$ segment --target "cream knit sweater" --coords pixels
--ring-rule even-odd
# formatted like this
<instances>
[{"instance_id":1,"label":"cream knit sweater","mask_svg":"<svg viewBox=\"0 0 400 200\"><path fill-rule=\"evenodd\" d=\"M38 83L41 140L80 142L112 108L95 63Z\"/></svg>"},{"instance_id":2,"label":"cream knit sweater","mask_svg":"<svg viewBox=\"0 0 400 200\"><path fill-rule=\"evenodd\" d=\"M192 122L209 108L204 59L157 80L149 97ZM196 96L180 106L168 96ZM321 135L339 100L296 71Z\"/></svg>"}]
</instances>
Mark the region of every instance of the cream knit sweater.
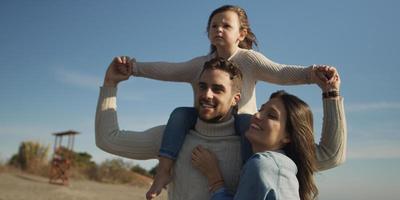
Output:
<instances>
[{"instance_id":1,"label":"cream knit sweater","mask_svg":"<svg viewBox=\"0 0 400 200\"><path fill-rule=\"evenodd\" d=\"M177 200L200 199L198 200L209 199L206 179L199 174L191 165L190 160L190 154L194 146L201 144L217 153L225 180L228 185L228 188L234 191L237 185L241 163L239 138L234 135L233 120L220 124L206 124L198 120L195 130L190 133L186 138L183 146L175 165L175 173L172 182L169 186L169 199ZM101 87L97 107L95 123L96 145L105 151L117 155L134 159L153 159L157 157L161 142L163 131L165 126L157 126L144 131L129 131L121 130L118 125L116 105L116 88ZM324 170L334 167L344 162L347 137L345 115L343 107L343 99L323 99L324 115L321 140L316 146L316 150L319 169Z\"/></svg>"},{"instance_id":2,"label":"cream knit sweater","mask_svg":"<svg viewBox=\"0 0 400 200\"><path fill-rule=\"evenodd\" d=\"M257 51L238 48L238 49L228 60L233 61L240 69L243 75L243 84L241 98L239 105L239 113L245 113L254 114L257 110L255 91L255 86L258 81L264 81L272 83L284 85L299 84L311 84L311 67L279 64L272 61ZM191 84L194 91L200 73L203 67L204 63L216 55L212 55L200 56L186 62L175 63L159 62L137 62L134 68L134 75L159 80L181 82L186 82Z\"/></svg>"}]
</instances>

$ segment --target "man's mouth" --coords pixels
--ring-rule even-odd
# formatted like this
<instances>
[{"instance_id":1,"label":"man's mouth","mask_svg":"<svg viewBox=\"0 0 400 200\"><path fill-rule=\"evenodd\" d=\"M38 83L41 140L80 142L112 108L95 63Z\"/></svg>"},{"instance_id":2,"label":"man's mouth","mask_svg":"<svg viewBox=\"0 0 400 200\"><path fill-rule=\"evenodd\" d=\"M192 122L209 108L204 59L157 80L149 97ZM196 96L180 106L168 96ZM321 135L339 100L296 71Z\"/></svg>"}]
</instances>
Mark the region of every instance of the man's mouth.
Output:
<instances>
[{"instance_id":1,"label":"man's mouth","mask_svg":"<svg viewBox=\"0 0 400 200\"><path fill-rule=\"evenodd\" d=\"M203 108L207 109L211 109L215 108L215 104L211 102L207 101L200 101L200 106Z\"/></svg>"}]
</instances>

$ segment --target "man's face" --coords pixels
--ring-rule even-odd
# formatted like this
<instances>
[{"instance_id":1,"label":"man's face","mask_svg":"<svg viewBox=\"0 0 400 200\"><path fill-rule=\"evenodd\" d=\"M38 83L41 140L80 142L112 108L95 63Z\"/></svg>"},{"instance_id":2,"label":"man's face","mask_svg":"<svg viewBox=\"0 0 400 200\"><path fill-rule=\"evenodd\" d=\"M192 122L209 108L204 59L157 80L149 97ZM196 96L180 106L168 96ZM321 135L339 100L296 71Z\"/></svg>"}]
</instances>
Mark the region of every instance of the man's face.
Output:
<instances>
[{"instance_id":1,"label":"man's face","mask_svg":"<svg viewBox=\"0 0 400 200\"><path fill-rule=\"evenodd\" d=\"M206 122L213 123L226 121L230 119L232 115L231 111L233 106L237 105L240 98L240 93L232 91L232 86L233 82L227 72L217 69L209 69L204 71L200 78L197 89L196 96L196 107L198 111L200 119Z\"/></svg>"}]
</instances>

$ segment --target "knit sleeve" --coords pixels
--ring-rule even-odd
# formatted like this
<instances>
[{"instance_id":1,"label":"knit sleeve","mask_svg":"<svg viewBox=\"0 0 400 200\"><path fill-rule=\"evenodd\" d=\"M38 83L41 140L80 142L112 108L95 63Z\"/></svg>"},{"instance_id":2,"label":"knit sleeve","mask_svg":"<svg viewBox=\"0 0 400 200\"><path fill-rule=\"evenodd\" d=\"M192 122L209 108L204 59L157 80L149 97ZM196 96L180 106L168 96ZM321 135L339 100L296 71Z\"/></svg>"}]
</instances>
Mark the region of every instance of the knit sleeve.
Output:
<instances>
[{"instance_id":1,"label":"knit sleeve","mask_svg":"<svg viewBox=\"0 0 400 200\"><path fill-rule=\"evenodd\" d=\"M175 63L169 62L137 62L133 72L134 76L144 77L147 78L165 81L181 82L185 82L192 83L197 77L204 64L208 57L206 56L202 56L190 60L185 62L179 62Z\"/></svg>"},{"instance_id":2,"label":"knit sleeve","mask_svg":"<svg viewBox=\"0 0 400 200\"><path fill-rule=\"evenodd\" d=\"M345 115L343 102L343 98L341 97L337 99L331 99L331 98L323 100L323 107L324 111L323 122L321 137L320 141L318 145L316 145L317 165L318 169L322 171L328 169L335 167L341 164L345 161L346 157L347 131Z\"/></svg>"},{"instance_id":3,"label":"knit sleeve","mask_svg":"<svg viewBox=\"0 0 400 200\"><path fill-rule=\"evenodd\" d=\"M128 131L119 129L116 106L116 95L117 89L109 87L102 87L100 91L97 107L95 121L95 133L96 145L101 149L109 153L133 159L152 159L157 157L160 146L164 126L159 126L143 131Z\"/></svg>"},{"instance_id":4,"label":"knit sleeve","mask_svg":"<svg viewBox=\"0 0 400 200\"><path fill-rule=\"evenodd\" d=\"M252 50L250 50L245 53L247 62L244 67L252 67L251 72L253 76L256 80L259 80L282 85L307 84L311 84L311 73L312 67L309 67L293 65L280 64L272 61L260 53Z\"/></svg>"}]
</instances>

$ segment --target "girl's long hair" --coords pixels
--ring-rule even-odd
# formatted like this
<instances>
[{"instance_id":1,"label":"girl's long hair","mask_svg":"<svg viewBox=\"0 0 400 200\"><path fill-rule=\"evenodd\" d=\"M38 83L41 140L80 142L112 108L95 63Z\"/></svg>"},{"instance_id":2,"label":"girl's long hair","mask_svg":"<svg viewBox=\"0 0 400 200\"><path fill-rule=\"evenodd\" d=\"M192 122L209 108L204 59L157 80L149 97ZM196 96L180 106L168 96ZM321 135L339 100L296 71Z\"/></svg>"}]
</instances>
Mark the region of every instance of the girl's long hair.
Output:
<instances>
[{"instance_id":1,"label":"girl's long hair","mask_svg":"<svg viewBox=\"0 0 400 200\"><path fill-rule=\"evenodd\" d=\"M313 174L317 171L316 162L315 146L313 132L313 115L308 105L296 96L289 94L284 91L277 91L271 95L270 99L275 98L281 99L285 107L287 114L286 127L286 131L289 135L291 141L284 148L285 153L294 161L298 168L297 178L299 182L299 192L301 200L314 200L318 194L318 190L316 186Z\"/></svg>"},{"instance_id":2,"label":"girl's long hair","mask_svg":"<svg viewBox=\"0 0 400 200\"><path fill-rule=\"evenodd\" d=\"M257 46L257 43L255 34L251 30L247 15L245 11L245 10L238 6L228 5L224 5L214 10L209 17L207 25L207 33L209 33L212 18L217 14L220 13L227 11L232 11L234 12L238 15L239 19L240 26L240 30L247 30L247 35L246 35L244 40L239 43L239 47L241 48L248 49L253 49L253 46ZM216 51L216 47L215 46L211 44L210 49L210 53L214 53Z\"/></svg>"}]
</instances>

